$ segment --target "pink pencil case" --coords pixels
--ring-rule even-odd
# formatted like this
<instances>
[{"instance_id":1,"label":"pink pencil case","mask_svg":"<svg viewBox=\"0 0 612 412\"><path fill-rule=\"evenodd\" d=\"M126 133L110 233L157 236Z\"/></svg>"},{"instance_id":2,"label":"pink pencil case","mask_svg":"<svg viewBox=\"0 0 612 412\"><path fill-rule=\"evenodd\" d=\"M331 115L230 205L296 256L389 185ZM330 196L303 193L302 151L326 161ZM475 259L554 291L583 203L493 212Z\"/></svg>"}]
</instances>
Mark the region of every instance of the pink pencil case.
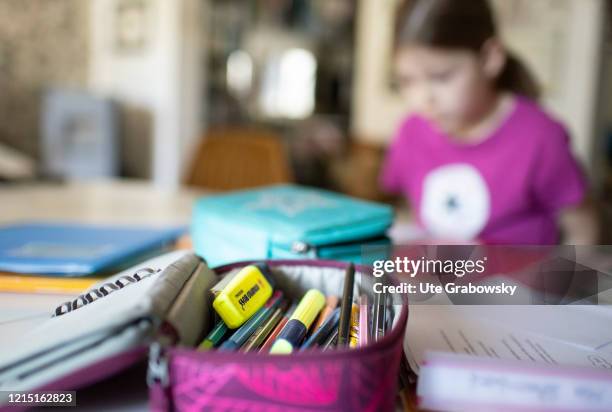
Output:
<instances>
[{"instance_id":1,"label":"pink pencil case","mask_svg":"<svg viewBox=\"0 0 612 412\"><path fill-rule=\"evenodd\" d=\"M394 409L400 360L402 355L402 344L408 312L406 302L388 302L389 329L383 338L366 346L353 349L315 350L294 353L290 355L209 351L197 351L192 348L172 347L162 350L160 345L153 346L150 366L163 373L150 377L151 409L159 411L227 411L231 410L252 411L385 411ZM327 294L341 294L347 263L306 260L302 261L268 261L278 286L290 297L298 298L309 288L317 288ZM354 295L369 294L369 301L373 302L371 283L364 267L357 267ZM219 267L215 271L221 276L244 266L247 261Z\"/></svg>"}]
</instances>

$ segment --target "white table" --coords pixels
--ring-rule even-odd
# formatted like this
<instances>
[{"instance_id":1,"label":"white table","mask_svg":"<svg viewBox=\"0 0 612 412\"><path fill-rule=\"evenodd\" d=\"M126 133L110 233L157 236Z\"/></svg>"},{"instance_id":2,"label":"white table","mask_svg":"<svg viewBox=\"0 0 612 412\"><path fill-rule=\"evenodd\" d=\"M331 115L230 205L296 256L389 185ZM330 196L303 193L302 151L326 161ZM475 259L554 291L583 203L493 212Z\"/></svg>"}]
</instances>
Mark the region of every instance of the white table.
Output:
<instances>
[{"instance_id":1,"label":"white table","mask_svg":"<svg viewBox=\"0 0 612 412\"><path fill-rule=\"evenodd\" d=\"M156 226L189 224L193 202L207 192L190 189L183 189L176 191L162 191L143 181L125 180L123 181L103 181L92 183L40 184L12 185L0 186L0 224L37 220L42 221L90 223L100 224L123 224ZM65 295L36 295L30 294L0 293L0 351L9 350L18 344L24 332L46 319L57 305L73 298ZM115 395L112 410L146 410L146 389L143 379L141 384L132 382L134 374L139 372L128 371L125 378L117 377L117 383L109 382L84 390L82 398L87 404L80 403L77 393L77 402L80 408L95 410L100 406L97 402L97 393L112 392L107 386L128 384L132 387L131 396L121 397ZM126 393L119 390L115 393Z\"/></svg>"}]
</instances>

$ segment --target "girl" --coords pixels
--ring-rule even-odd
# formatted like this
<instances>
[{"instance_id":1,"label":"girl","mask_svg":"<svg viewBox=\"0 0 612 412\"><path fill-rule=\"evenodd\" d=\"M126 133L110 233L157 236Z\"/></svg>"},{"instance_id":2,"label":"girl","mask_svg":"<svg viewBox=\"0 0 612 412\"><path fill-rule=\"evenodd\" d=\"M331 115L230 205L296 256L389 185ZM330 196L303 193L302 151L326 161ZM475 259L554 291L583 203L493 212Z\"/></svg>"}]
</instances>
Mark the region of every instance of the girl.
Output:
<instances>
[{"instance_id":1,"label":"girl","mask_svg":"<svg viewBox=\"0 0 612 412\"><path fill-rule=\"evenodd\" d=\"M472 241L502 244L553 244L559 241L558 225L562 226L568 244L594 243L596 234L594 215L586 204L586 181L570 150L568 135L563 125L546 113L535 101L538 95L537 86L521 63L507 52L499 39L491 9L486 0L413 0L410 8L404 8L398 19L395 63L400 92L414 112L400 127L387 155L381 181L387 191L402 193L410 200L419 224L434 238L463 242Z\"/></svg>"}]
</instances>

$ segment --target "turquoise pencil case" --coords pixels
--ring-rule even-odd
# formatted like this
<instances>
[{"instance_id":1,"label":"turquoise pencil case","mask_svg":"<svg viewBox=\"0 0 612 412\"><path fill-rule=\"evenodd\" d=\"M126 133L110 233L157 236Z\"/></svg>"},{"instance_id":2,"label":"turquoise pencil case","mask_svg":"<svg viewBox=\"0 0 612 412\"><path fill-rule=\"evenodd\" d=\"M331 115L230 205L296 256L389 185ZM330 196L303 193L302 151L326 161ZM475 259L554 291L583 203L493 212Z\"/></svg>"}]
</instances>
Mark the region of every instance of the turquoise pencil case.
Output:
<instances>
[{"instance_id":1,"label":"turquoise pencil case","mask_svg":"<svg viewBox=\"0 0 612 412\"><path fill-rule=\"evenodd\" d=\"M294 185L278 185L249 190L231 192L199 199L195 204L191 229L195 252L206 259L212 267L239 260L284 259L299 259L310 258L362 262L365 250L384 250L389 241L385 234L394 219L391 206L357 199L329 191Z\"/></svg>"}]
</instances>

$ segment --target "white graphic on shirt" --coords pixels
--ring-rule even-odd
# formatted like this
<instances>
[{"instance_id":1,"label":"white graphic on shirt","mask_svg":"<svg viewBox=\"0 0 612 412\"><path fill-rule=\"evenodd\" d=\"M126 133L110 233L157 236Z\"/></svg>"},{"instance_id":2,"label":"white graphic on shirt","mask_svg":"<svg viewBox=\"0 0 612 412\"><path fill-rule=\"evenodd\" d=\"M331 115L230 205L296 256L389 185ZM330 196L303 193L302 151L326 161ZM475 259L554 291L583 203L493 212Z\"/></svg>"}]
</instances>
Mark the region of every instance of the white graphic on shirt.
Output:
<instances>
[{"instance_id":1,"label":"white graphic on shirt","mask_svg":"<svg viewBox=\"0 0 612 412\"><path fill-rule=\"evenodd\" d=\"M433 236L456 240L472 240L476 238L485 226L490 214L490 194L485 181L476 168L467 164L451 164L434 169L424 179L421 203L421 218L426 228Z\"/></svg>"}]
</instances>

